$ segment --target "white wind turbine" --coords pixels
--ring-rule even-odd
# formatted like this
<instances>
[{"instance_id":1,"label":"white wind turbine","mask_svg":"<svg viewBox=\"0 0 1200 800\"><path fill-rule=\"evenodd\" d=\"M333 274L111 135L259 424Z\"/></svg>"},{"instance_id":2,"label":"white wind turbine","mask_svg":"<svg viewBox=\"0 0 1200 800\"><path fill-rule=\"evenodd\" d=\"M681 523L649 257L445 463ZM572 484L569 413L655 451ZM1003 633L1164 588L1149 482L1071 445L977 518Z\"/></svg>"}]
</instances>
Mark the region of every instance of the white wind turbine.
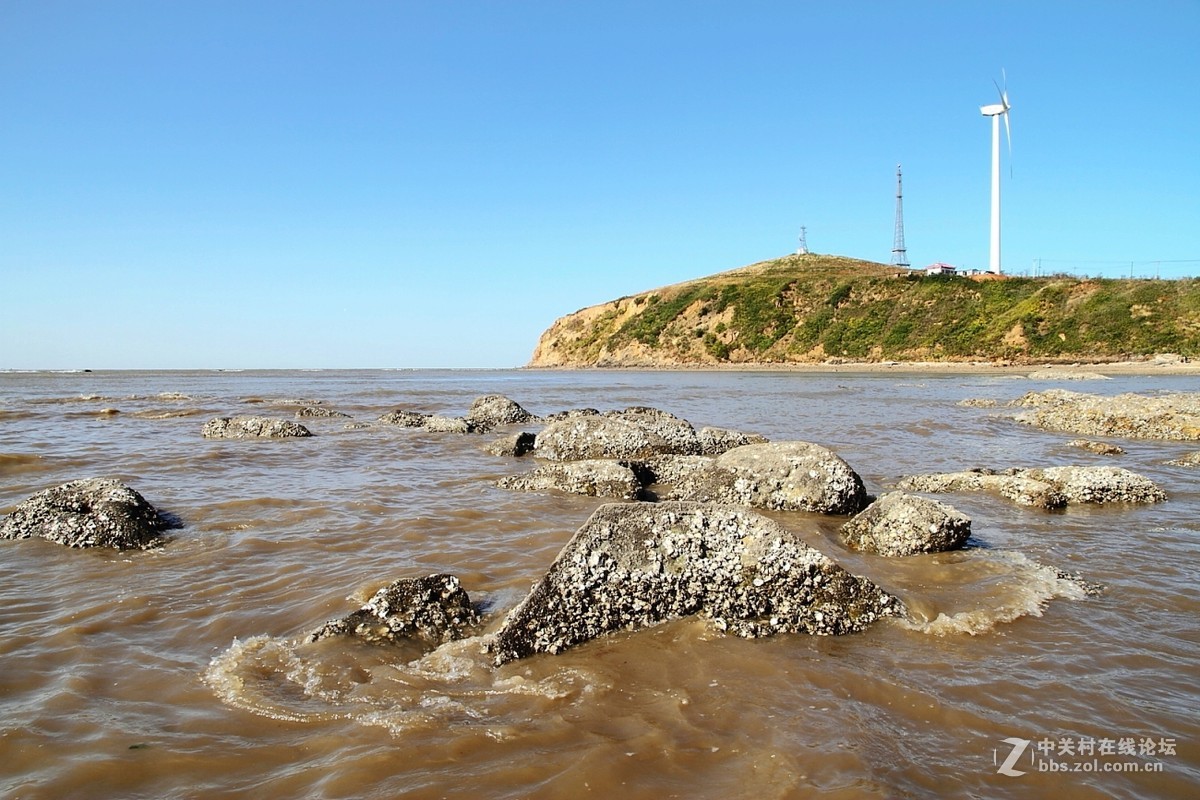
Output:
<instances>
[{"instance_id":1,"label":"white wind turbine","mask_svg":"<svg viewBox=\"0 0 1200 800\"><path fill-rule=\"evenodd\" d=\"M1009 148L1009 156L1011 160L1011 132L1009 121L1010 104L1008 100L1005 74L1005 85L1003 89L996 83L1000 103L980 107L981 114L992 118L991 183L991 219L990 242L989 271L996 274L1001 273L1000 238L1000 140L999 123L1000 117L1004 118L1005 130Z\"/></svg>"}]
</instances>

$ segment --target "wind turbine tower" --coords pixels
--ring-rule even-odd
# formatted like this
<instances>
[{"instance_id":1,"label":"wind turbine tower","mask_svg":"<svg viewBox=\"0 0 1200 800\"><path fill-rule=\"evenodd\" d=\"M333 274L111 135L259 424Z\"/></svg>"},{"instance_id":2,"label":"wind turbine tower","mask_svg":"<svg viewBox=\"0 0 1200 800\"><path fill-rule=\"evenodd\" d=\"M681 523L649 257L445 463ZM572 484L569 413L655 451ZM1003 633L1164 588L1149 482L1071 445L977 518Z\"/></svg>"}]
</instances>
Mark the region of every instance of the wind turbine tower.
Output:
<instances>
[{"instance_id":1,"label":"wind turbine tower","mask_svg":"<svg viewBox=\"0 0 1200 800\"><path fill-rule=\"evenodd\" d=\"M1009 150L1009 157L1011 161L1011 131L1009 121L1009 113L1011 106L1008 100L1005 75L1005 85L1002 90L998 83L996 86L1000 99L999 103L982 106L980 110L983 116L991 117L992 125L991 164L991 208L989 273L1001 274L1000 214L1000 117L1004 118L1005 129Z\"/></svg>"},{"instance_id":2,"label":"wind turbine tower","mask_svg":"<svg viewBox=\"0 0 1200 800\"><path fill-rule=\"evenodd\" d=\"M897 165L896 215L895 220L894 241L891 264L895 266L908 267L909 263L906 253L903 224L902 188L901 165Z\"/></svg>"}]
</instances>

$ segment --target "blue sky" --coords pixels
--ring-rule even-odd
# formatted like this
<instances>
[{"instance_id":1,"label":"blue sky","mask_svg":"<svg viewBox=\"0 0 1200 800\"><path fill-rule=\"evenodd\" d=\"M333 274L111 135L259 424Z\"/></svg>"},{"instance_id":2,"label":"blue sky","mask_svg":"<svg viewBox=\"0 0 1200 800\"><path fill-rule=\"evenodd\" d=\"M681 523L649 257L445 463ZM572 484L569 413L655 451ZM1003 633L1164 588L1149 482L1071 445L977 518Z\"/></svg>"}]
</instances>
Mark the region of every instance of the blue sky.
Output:
<instances>
[{"instance_id":1,"label":"blue sky","mask_svg":"<svg viewBox=\"0 0 1200 800\"><path fill-rule=\"evenodd\" d=\"M888 262L893 241L895 165L904 164L906 238L910 262L987 266L990 123L978 113L1006 68L1012 109L1013 157L1003 172L1005 271L1060 270L1112 275L1200 275L1200 2L1171 2L583 2L164 2L0 0L0 368L508 367L525 364L541 331L560 315L591 304L792 252L803 224L810 250Z\"/></svg>"}]
</instances>

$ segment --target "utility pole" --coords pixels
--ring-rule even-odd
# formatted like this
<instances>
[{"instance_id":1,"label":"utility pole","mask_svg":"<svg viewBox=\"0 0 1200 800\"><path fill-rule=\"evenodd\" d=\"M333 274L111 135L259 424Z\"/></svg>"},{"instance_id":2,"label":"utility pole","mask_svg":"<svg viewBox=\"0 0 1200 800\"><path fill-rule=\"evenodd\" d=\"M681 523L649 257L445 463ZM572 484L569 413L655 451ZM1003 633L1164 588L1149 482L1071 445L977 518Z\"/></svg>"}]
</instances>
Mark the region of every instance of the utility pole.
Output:
<instances>
[{"instance_id":1,"label":"utility pole","mask_svg":"<svg viewBox=\"0 0 1200 800\"><path fill-rule=\"evenodd\" d=\"M801 226L799 238L799 245L797 251L796 251L798 255L806 255L810 253L806 242L806 226Z\"/></svg>"}]
</instances>

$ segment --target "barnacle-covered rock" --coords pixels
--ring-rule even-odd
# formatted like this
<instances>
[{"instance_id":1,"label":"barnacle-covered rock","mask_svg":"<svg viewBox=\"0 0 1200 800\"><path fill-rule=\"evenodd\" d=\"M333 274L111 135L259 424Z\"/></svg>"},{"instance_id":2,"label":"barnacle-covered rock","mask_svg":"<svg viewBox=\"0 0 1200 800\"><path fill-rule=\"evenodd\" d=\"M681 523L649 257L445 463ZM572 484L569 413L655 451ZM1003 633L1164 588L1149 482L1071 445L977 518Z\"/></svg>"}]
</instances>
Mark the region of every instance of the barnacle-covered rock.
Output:
<instances>
[{"instance_id":1,"label":"barnacle-covered rock","mask_svg":"<svg viewBox=\"0 0 1200 800\"><path fill-rule=\"evenodd\" d=\"M941 552L961 548L969 537L971 530L971 520L949 505L903 492L891 492L881 497L841 527L840 533L847 545L855 549L887 556L904 556L925 553Z\"/></svg>"},{"instance_id":2,"label":"barnacle-covered rock","mask_svg":"<svg viewBox=\"0 0 1200 800\"><path fill-rule=\"evenodd\" d=\"M400 579L381 589L360 609L341 619L330 621L307 637L310 642L337 635L351 635L373 642L394 642L405 639L412 639L435 645L462 638L479 622L478 614L456 576L442 573L419 578Z\"/></svg>"},{"instance_id":3,"label":"barnacle-covered rock","mask_svg":"<svg viewBox=\"0 0 1200 800\"><path fill-rule=\"evenodd\" d=\"M671 499L724 503L776 510L799 510L830 514L851 514L860 511L869 502L862 479L848 464L829 449L813 443L794 441L752 444L734 448L722 454L706 467L683 477L670 495Z\"/></svg>"},{"instance_id":4,"label":"barnacle-covered rock","mask_svg":"<svg viewBox=\"0 0 1200 800\"><path fill-rule=\"evenodd\" d=\"M511 610L487 644L497 665L537 653L554 653L613 631L646 627L667 620L696 615L707 617L716 628L747 638L783 633L840 634L859 631L880 617L903 614L903 603L866 579L854 576L774 521L746 509L702 503L666 502L655 504L608 504L600 507L568 542L544 577L518 606Z\"/></svg>"},{"instance_id":5,"label":"barnacle-covered rock","mask_svg":"<svg viewBox=\"0 0 1200 800\"><path fill-rule=\"evenodd\" d=\"M123 549L146 549L161 544L166 531L176 525L162 515L135 490L116 479L91 478L69 482L37 493L20 504L0 522L0 539L19 539L39 537L75 548L104 547Z\"/></svg>"}]
</instances>

